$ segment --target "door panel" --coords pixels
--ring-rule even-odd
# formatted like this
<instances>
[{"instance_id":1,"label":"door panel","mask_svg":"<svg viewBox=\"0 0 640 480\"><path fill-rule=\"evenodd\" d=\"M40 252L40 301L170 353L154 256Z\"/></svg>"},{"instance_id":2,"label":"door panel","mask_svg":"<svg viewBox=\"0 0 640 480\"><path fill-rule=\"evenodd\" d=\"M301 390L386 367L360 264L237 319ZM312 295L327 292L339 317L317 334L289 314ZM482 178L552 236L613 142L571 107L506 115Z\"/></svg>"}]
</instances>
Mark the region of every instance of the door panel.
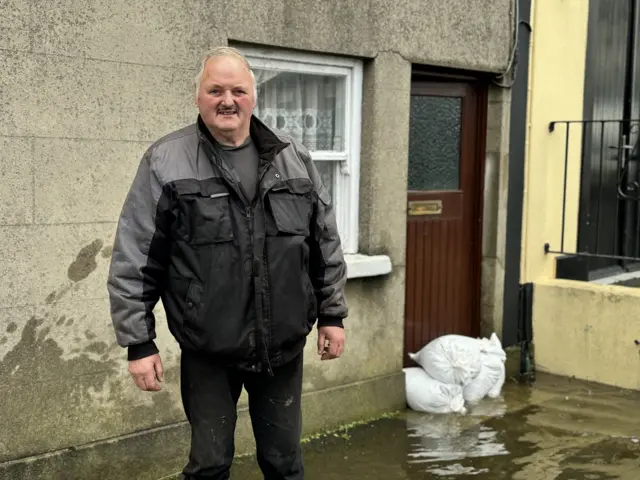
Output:
<instances>
[{"instance_id":1,"label":"door panel","mask_svg":"<svg viewBox=\"0 0 640 480\"><path fill-rule=\"evenodd\" d=\"M448 82L422 82L413 84L411 97L407 218L405 344L404 365L411 365L407 353L416 351L436 337L451 333L473 336L479 335L480 277L480 245L482 201L483 153L484 143L480 140L484 122L478 120L487 113L483 95L471 84Z\"/></svg>"}]
</instances>

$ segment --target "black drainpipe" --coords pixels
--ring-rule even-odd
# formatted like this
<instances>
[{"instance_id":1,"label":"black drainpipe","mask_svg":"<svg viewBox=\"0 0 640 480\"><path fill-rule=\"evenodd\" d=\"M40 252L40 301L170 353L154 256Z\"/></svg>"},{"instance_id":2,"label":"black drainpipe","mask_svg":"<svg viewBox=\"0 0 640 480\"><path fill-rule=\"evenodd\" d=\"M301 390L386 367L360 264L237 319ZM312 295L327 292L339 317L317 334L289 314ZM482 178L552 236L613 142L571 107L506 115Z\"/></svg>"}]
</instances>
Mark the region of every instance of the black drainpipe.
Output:
<instances>
[{"instance_id":1,"label":"black drainpipe","mask_svg":"<svg viewBox=\"0 0 640 480\"><path fill-rule=\"evenodd\" d=\"M525 162L525 148L527 117L529 54L531 0L516 0L519 4L519 22L516 64L517 70L512 89L510 120L507 214L506 223L506 239L502 341L504 346L520 345L522 349L521 370L528 371L531 365L529 349L532 340L531 325L531 315L532 289L530 285L526 286L520 285L520 272Z\"/></svg>"}]
</instances>

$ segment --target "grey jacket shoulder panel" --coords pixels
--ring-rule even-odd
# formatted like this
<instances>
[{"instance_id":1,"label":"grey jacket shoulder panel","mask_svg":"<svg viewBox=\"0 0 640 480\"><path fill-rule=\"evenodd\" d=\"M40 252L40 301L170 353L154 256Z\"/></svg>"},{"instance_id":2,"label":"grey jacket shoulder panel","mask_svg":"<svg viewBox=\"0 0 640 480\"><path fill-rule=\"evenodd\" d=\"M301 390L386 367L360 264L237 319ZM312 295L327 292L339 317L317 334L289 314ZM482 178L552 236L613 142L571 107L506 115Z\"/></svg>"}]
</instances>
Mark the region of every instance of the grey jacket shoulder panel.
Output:
<instances>
[{"instance_id":1,"label":"grey jacket shoulder panel","mask_svg":"<svg viewBox=\"0 0 640 480\"><path fill-rule=\"evenodd\" d=\"M206 170L202 173L210 173L211 169L207 167L207 157L202 151L196 125L193 124L170 134L162 138L150 146L147 152L152 167L163 185L178 180L189 178L196 178L200 169Z\"/></svg>"},{"instance_id":2,"label":"grey jacket shoulder panel","mask_svg":"<svg viewBox=\"0 0 640 480\"><path fill-rule=\"evenodd\" d=\"M159 148L168 143L180 141L186 137L193 135L198 136L197 127L195 123L172 132L162 137L154 142L149 148L150 151L153 151Z\"/></svg>"}]
</instances>

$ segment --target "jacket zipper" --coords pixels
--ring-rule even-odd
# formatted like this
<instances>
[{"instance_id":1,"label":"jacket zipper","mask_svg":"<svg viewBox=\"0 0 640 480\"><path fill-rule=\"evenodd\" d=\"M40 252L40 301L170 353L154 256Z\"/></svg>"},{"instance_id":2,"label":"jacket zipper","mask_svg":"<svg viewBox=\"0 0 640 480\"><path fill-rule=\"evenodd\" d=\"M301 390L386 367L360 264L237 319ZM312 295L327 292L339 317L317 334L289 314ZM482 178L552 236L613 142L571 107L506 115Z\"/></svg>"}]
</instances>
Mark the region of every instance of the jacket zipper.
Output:
<instances>
[{"instance_id":1,"label":"jacket zipper","mask_svg":"<svg viewBox=\"0 0 640 480\"><path fill-rule=\"evenodd\" d=\"M269 165L265 165L261 173L260 171L257 186L257 190L254 199L254 207L259 203L265 204L262 200L262 195L260 189L261 185L266 173L269 169ZM273 377L274 375L270 361L268 347L264 336L261 331L261 340L264 351L264 357L266 360L267 373ZM261 302L261 308L262 328L264 328L264 320L266 315L265 312L264 301ZM266 272L262 275L263 279L263 282L267 284L265 289L263 285L263 291L268 291L268 275ZM263 243L261 262L265 258L266 252L265 246ZM251 218L251 234L250 238L253 246L253 223ZM263 207L263 218L264 216L264 205ZM250 207L248 212L252 212ZM259 295L263 295L261 291Z\"/></svg>"},{"instance_id":2,"label":"jacket zipper","mask_svg":"<svg viewBox=\"0 0 640 480\"><path fill-rule=\"evenodd\" d=\"M246 215L249 226L249 234L250 244L252 249L251 268L251 272L252 278L255 278L255 268L253 251L254 241L253 216L253 207L249 206L246 209ZM266 365L267 371L270 376L273 376L272 366L270 364L268 348L262 331L259 332L263 350L264 348L264 359L266 359ZM264 322L261 322L261 327L264 328ZM264 320L264 316L261 311L261 315ZM257 294L262 295L262 292L258 292ZM264 310L264 307L261 308Z\"/></svg>"}]
</instances>

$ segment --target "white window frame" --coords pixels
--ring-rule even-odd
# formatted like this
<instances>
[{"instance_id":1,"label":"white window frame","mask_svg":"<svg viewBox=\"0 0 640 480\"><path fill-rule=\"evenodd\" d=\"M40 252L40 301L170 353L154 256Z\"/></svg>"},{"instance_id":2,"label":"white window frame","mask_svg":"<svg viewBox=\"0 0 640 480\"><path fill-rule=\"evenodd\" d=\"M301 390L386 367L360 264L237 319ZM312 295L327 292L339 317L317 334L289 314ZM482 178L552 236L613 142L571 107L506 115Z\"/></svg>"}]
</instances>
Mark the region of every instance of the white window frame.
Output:
<instances>
[{"instance_id":1,"label":"white window frame","mask_svg":"<svg viewBox=\"0 0 640 480\"><path fill-rule=\"evenodd\" d=\"M315 151L310 153L314 162L329 161L337 165L334 171L335 182L333 188L336 218L344 253L353 254L358 253L359 215L360 153L361 149L361 118L363 71L363 64L361 60L321 54L312 54L277 49L257 48L241 48L242 53L246 56L252 68L322 75L334 75L346 78L345 91L345 152L325 151Z\"/></svg>"}]
</instances>

